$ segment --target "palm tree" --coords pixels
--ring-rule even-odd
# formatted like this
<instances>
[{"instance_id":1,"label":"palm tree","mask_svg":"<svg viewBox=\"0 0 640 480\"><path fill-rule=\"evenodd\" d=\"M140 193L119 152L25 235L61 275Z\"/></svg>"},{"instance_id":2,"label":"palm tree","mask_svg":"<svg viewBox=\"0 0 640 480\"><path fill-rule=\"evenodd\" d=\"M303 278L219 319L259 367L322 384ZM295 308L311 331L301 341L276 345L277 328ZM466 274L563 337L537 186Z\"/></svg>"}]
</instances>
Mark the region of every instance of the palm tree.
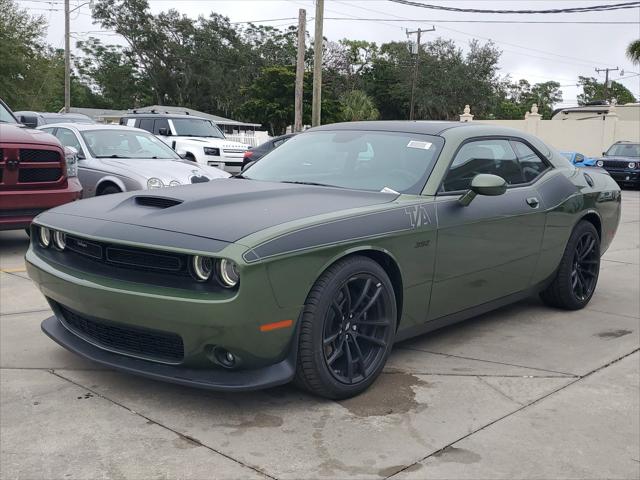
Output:
<instances>
[{"instance_id":1,"label":"palm tree","mask_svg":"<svg viewBox=\"0 0 640 480\"><path fill-rule=\"evenodd\" d=\"M640 39L633 41L628 45L626 52L627 56L631 60L633 64L640 65Z\"/></svg>"},{"instance_id":2,"label":"palm tree","mask_svg":"<svg viewBox=\"0 0 640 480\"><path fill-rule=\"evenodd\" d=\"M372 99L364 92L360 90L353 90L343 95L340 99L342 104L341 112L343 121L351 121L374 120L379 117L379 113Z\"/></svg>"}]
</instances>

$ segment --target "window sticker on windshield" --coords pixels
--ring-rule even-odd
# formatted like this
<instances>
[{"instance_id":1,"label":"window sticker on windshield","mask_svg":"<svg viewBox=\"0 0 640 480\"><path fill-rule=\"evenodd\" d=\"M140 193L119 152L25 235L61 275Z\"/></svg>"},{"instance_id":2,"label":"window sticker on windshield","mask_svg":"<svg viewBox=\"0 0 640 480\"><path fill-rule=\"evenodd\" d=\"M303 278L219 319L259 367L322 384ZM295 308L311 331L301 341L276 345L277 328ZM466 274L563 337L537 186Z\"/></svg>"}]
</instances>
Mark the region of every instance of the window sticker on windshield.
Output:
<instances>
[{"instance_id":1,"label":"window sticker on windshield","mask_svg":"<svg viewBox=\"0 0 640 480\"><path fill-rule=\"evenodd\" d=\"M426 149L424 150L429 149L432 145L432 143L428 142L412 140L408 143L407 148Z\"/></svg>"}]
</instances>

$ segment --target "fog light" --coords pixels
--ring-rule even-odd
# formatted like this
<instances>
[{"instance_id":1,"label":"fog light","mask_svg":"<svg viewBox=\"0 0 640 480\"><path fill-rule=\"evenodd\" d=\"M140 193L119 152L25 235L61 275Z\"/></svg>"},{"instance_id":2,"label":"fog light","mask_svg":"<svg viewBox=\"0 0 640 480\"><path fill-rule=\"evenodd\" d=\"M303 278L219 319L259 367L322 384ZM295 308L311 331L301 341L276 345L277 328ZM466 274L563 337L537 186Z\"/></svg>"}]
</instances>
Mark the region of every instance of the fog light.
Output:
<instances>
[{"instance_id":1,"label":"fog light","mask_svg":"<svg viewBox=\"0 0 640 480\"><path fill-rule=\"evenodd\" d=\"M233 368L239 365L239 359L233 354L227 350L223 348L218 346L213 346L211 345L206 348L208 358L220 366L227 368Z\"/></svg>"},{"instance_id":2,"label":"fog light","mask_svg":"<svg viewBox=\"0 0 640 480\"><path fill-rule=\"evenodd\" d=\"M50 246L51 242L51 230L45 227L39 227L39 241L42 247L47 248Z\"/></svg>"},{"instance_id":3,"label":"fog light","mask_svg":"<svg viewBox=\"0 0 640 480\"><path fill-rule=\"evenodd\" d=\"M66 244L66 234L63 232L59 231L55 231L53 234L53 243L56 248L61 251L65 250Z\"/></svg>"}]
</instances>

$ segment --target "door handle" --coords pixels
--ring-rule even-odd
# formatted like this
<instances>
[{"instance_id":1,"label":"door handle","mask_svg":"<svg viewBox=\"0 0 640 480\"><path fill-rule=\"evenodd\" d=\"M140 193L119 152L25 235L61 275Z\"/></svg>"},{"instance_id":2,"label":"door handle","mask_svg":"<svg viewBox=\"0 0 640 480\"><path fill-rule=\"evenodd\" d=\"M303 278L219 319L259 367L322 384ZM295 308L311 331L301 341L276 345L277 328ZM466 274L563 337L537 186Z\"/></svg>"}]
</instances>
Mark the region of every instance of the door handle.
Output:
<instances>
[{"instance_id":1,"label":"door handle","mask_svg":"<svg viewBox=\"0 0 640 480\"><path fill-rule=\"evenodd\" d=\"M534 208L538 208L539 204L539 202L538 198L534 197L531 197L526 199L526 202L530 207Z\"/></svg>"}]
</instances>

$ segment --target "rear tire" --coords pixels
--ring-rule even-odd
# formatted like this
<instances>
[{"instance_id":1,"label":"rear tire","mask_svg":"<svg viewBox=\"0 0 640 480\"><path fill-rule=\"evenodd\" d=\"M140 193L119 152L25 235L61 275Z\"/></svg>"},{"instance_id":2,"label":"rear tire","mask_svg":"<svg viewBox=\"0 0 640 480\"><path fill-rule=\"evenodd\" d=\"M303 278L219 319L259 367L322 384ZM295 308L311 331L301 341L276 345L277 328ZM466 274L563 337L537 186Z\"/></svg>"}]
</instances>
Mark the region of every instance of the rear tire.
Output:
<instances>
[{"instance_id":1,"label":"rear tire","mask_svg":"<svg viewBox=\"0 0 640 480\"><path fill-rule=\"evenodd\" d=\"M599 274L600 260L600 238L594 225L582 219L575 227L570 237L553 282L540 294L541 299L549 306L570 310L576 310L584 308L589 302L595 290Z\"/></svg>"},{"instance_id":2,"label":"rear tire","mask_svg":"<svg viewBox=\"0 0 640 480\"><path fill-rule=\"evenodd\" d=\"M382 371L392 347L396 329L397 307L392 283L383 268L369 257L353 256L337 262L323 273L317 280L307 298L301 319L299 338L297 368L295 380L297 385L316 395L331 399L343 399L357 395L368 388Z\"/></svg>"}]
</instances>

